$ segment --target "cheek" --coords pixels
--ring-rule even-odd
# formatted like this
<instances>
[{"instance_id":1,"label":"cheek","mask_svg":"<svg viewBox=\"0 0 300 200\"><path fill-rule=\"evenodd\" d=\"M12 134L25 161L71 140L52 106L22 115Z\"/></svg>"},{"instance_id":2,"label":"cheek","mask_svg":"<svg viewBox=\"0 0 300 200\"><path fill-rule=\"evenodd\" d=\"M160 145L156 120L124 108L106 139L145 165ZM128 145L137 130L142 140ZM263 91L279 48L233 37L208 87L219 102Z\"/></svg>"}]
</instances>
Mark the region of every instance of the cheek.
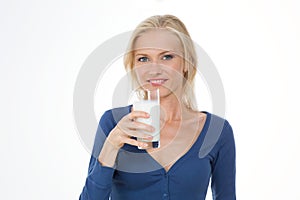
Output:
<instances>
[{"instance_id":1,"label":"cheek","mask_svg":"<svg viewBox=\"0 0 300 200\"><path fill-rule=\"evenodd\" d=\"M184 75L184 69L183 65L180 64L182 63L176 63L173 65L168 67L168 70L167 70L169 74L173 77L177 79L180 78L182 78Z\"/></svg>"},{"instance_id":2,"label":"cheek","mask_svg":"<svg viewBox=\"0 0 300 200\"><path fill-rule=\"evenodd\" d=\"M133 74L134 74L137 81L139 85L140 85L145 82L146 77L146 73L147 73L145 69L142 68L144 67L136 67L132 69L134 70Z\"/></svg>"},{"instance_id":3,"label":"cheek","mask_svg":"<svg viewBox=\"0 0 300 200\"><path fill-rule=\"evenodd\" d=\"M142 67L136 67L133 69L135 74L136 74L137 77L141 77L144 76L145 72L145 69Z\"/></svg>"},{"instance_id":4,"label":"cheek","mask_svg":"<svg viewBox=\"0 0 300 200\"><path fill-rule=\"evenodd\" d=\"M180 59L181 60L177 60L172 63L170 63L170 66L173 70L178 72L179 73L183 73L184 69L184 62Z\"/></svg>"}]
</instances>

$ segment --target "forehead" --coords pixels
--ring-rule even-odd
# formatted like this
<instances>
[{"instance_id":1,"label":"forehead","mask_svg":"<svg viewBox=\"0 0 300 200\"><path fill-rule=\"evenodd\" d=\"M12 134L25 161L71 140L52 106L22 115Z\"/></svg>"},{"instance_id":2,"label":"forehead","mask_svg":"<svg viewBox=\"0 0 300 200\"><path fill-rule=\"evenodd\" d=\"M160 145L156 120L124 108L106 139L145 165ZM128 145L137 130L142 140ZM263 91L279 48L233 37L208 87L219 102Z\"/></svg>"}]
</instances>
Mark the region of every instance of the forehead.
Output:
<instances>
[{"instance_id":1,"label":"forehead","mask_svg":"<svg viewBox=\"0 0 300 200\"><path fill-rule=\"evenodd\" d=\"M137 51L145 49L153 49L169 51L182 52L182 46L180 41L177 35L168 30L162 29L155 29L153 30L149 30L140 34L137 38L135 42L133 47L135 51Z\"/></svg>"}]
</instances>

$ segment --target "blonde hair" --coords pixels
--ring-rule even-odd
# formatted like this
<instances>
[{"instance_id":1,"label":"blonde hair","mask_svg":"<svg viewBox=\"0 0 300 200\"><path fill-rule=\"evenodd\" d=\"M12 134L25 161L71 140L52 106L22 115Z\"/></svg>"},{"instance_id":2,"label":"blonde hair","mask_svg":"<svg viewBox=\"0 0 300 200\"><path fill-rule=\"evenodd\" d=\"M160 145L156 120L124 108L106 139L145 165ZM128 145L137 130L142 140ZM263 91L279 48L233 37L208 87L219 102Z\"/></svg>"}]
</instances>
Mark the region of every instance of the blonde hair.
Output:
<instances>
[{"instance_id":1,"label":"blonde hair","mask_svg":"<svg viewBox=\"0 0 300 200\"><path fill-rule=\"evenodd\" d=\"M138 85L136 76L133 69L134 65L134 46L137 38L142 34L149 30L152 30L156 28L163 29L167 30L175 34L179 39L181 43L183 51L184 64L187 70L184 74L185 79L182 100L185 105L189 108L196 111L197 109L197 105L195 96L194 91L194 81L196 73L197 57L193 42L184 24L181 20L176 17L172 15L156 15L148 18L141 22L136 28L133 32L128 46L126 54L124 56L124 63L125 69L131 73L132 83L134 87Z\"/></svg>"}]
</instances>

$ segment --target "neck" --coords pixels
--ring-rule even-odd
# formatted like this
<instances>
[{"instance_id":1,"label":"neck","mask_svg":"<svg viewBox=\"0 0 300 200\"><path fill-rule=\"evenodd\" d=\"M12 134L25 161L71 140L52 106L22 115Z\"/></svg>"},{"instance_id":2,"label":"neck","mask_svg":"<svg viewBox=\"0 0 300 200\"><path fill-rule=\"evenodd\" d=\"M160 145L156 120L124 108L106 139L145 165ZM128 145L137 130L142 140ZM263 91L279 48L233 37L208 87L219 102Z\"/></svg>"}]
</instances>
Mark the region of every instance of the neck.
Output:
<instances>
[{"instance_id":1,"label":"neck","mask_svg":"<svg viewBox=\"0 0 300 200\"><path fill-rule=\"evenodd\" d=\"M170 96L167 98L161 98L160 101L161 109L161 113L162 119L166 122L177 121L181 121L185 113L188 112L186 105L184 105L181 99L179 99L174 95L173 94L171 98Z\"/></svg>"}]
</instances>

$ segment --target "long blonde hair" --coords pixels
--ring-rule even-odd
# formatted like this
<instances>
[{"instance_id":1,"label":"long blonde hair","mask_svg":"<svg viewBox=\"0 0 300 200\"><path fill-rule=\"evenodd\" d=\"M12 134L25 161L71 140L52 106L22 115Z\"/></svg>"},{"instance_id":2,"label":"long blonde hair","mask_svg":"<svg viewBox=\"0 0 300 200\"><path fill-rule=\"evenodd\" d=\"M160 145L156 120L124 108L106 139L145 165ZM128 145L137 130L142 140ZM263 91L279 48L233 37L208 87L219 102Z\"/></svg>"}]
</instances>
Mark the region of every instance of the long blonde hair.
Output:
<instances>
[{"instance_id":1,"label":"long blonde hair","mask_svg":"<svg viewBox=\"0 0 300 200\"><path fill-rule=\"evenodd\" d=\"M197 109L197 104L194 92L194 81L196 73L197 57L195 49L194 44L186 27L182 21L176 17L172 15L156 15L148 18L141 22L136 28L133 32L128 46L126 54L124 56L124 65L126 70L131 72L131 76L133 83L133 85L137 86L137 78L133 70L134 64L134 45L138 37L145 32L154 28L162 28L167 30L175 34L179 39L181 43L183 51L184 64L187 70L184 74L185 81L182 99L183 103L189 108L196 111Z\"/></svg>"}]
</instances>

